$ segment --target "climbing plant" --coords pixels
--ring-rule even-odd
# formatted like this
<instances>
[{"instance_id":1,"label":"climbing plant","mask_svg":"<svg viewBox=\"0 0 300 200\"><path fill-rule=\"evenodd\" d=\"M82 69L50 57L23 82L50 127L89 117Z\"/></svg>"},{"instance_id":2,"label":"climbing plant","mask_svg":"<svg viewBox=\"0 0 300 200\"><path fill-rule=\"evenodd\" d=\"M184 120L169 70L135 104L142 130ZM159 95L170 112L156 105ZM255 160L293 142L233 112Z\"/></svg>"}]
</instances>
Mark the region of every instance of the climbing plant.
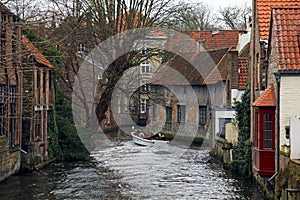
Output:
<instances>
[{"instance_id":1,"label":"climbing plant","mask_svg":"<svg viewBox=\"0 0 300 200\"><path fill-rule=\"evenodd\" d=\"M246 89L241 98L241 101L234 101L234 106L236 113L236 119L238 123L239 134L238 138L238 142L233 151L233 158L232 167L233 171L239 174L241 174L247 177L251 177L252 173L252 151L250 137L250 92L249 85L247 85Z\"/></svg>"},{"instance_id":2,"label":"climbing plant","mask_svg":"<svg viewBox=\"0 0 300 200\"><path fill-rule=\"evenodd\" d=\"M53 106L53 112L50 114L48 124L49 122L48 138L49 136L49 145L48 152L50 157L55 157L58 161L67 160L85 160L89 158L89 153L81 142L76 130L73 120L72 110L70 102L66 100L66 96L61 92L59 91L55 81L55 92L53 96L55 103ZM38 36L28 27L24 27L23 33L30 41L35 43L35 45L39 50L51 63L55 67L55 71L54 78L55 79L57 75L56 70L61 67L64 67L62 63L61 56L61 52L52 46L45 38Z\"/></svg>"}]
</instances>

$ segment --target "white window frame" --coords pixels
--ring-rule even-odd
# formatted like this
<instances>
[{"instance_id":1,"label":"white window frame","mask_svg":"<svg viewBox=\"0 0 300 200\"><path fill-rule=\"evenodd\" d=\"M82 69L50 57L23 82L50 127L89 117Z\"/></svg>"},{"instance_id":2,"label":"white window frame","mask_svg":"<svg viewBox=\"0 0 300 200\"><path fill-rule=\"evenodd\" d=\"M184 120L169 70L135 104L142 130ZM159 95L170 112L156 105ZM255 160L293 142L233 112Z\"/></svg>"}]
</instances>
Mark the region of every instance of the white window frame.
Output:
<instances>
[{"instance_id":1,"label":"white window frame","mask_svg":"<svg viewBox=\"0 0 300 200\"><path fill-rule=\"evenodd\" d=\"M147 101L148 100L144 99L139 100L141 101L140 108L140 113L146 113L147 109Z\"/></svg>"},{"instance_id":2,"label":"white window frame","mask_svg":"<svg viewBox=\"0 0 300 200\"><path fill-rule=\"evenodd\" d=\"M78 53L82 53L85 52L85 44L83 43L79 43L77 47L77 51Z\"/></svg>"},{"instance_id":3,"label":"white window frame","mask_svg":"<svg viewBox=\"0 0 300 200\"><path fill-rule=\"evenodd\" d=\"M149 74L150 72L150 62L146 61L145 61L141 63L141 74Z\"/></svg>"}]
</instances>

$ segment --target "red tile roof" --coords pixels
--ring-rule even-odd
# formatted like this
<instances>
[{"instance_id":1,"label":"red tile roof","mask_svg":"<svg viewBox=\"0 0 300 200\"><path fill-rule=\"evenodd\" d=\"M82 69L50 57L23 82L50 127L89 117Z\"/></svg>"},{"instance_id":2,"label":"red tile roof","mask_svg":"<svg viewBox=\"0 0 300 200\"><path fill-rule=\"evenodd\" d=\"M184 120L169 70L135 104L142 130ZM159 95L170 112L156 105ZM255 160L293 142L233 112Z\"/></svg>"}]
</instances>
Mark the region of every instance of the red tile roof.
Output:
<instances>
[{"instance_id":1,"label":"red tile roof","mask_svg":"<svg viewBox=\"0 0 300 200\"><path fill-rule=\"evenodd\" d=\"M218 31L186 31L182 33L184 33L191 36L194 40L202 42L205 49L208 50L225 48L230 47L237 47L239 40L239 35L247 32L243 30L220 30Z\"/></svg>"},{"instance_id":2,"label":"red tile roof","mask_svg":"<svg viewBox=\"0 0 300 200\"><path fill-rule=\"evenodd\" d=\"M196 53L192 55L189 62L183 58L177 55L166 64L166 66L161 69L158 73L154 75L153 82L154 84L158 82L161 84L178 85L186 85L184 84L193 85L201 85L205 84L204 80L211 72L216 70L224 57L227 53L229 49L225 48L223 49L215 50L204 52ZM213 76L214 79L210 79L210 81L221 81L226 77L227 73L222 73L224 68L220 66L220 71L219 76ZM180 74L189 82L184 83L182 79L177 75ZM177 71L178 73L175 73L173 70Z\"/></svg>"},{"instance_id":3,"label":"red tile roof","mask_svg":"<svg viewBox=\"0 0 300 200\"><path fill-rule=\"evenodd\" d=\"M270 106L274 107L276 106L275 89L274 84L271 84L264 92L253 104L253 106L260 107L272 107Z\"/></svg>"},{"instance_id":4,"label":"red tile roof","mask_svg":"<svg viewBox=\"0 0 300 200\"><path fill-rule=\"evenodd\" d=\"M22 40L26 46L27 49L32 53L33 53L36 58L38 63L43 65L49 68L53 69L54 67L46 58L30 41L24 36L22 36Z\"/></svg>"},{"instance_id":5,"label":"red tile roof","mask_svg":"<svg viewBox=\"0 0 300 200\"><path fill-rule=\"evenodd\" d=\"M192 54L200 51L207 50L215 50L227 48L237 48L240 34L246 33L246 31L236 30L231 30L209 31L205 31L193 31L175 32L173 36L168 37L167 48L169 51L174 52L181 55L186 54Z\"/></svg>"},{"instance_id":6,"label":"red tile roof","mask_svg":"<svg viewBox=\"0 0 300 200\"><path fill-rule=\"evenodd\" d=\"M239 70L238 77L238 88L241 89L245 89L246 87L247 77L248 77L249 59L250 43L248 43L242 50L239 56L238 63L238 72Z\"/></svg>"},{"instance_id":7,"label":"red tile roof","mask_svg":"<svg viewBox=\"0 0 300 200\"><path fill-rule=\"evenodd\" d=\"M149 34L148 32L147 37L160 38L167 38L167 34L163 31L158 28L157 29L155 28L150 28L149 30Z\"/></svg>"},{"instance_id":8,"label":"red tile roof","mask_svg":"<svg viewBox=\"0 0 300 200\"><path fill-rule=\"evenodd\" d=\"M208 85L211 84L215 84L220 81L225 81L227 77L228 73L228 66L229 62L228 60L228 56L226 57L227 54L223 54L223 56L219 63L215 63L217 64L215 68L210 72L206 78L205 77L204 83Z\"/></svg>"},{"instance_id":9,"label":"red tile roof","mask_svg":"<svg viewBox=\"0 0 300 200\"><path fill-rule=\"evenodd\" d=\"M257 0L257 9L258 19L260 34L260 38L266 40L268 39L269 33L270 23L271 15L271 11L272 7L285 6L295 6L300 5L300 1L298 0Z\"/></svg>"},{"instance_id":10,"label":"red tile roof","mask_svg":"<svg viewBox=\"0 0 300 200\"><path fill-rule=\"evenodd\" d=\"M300 47L299 43L300 33L300 5L297 7L277 7L272 10L273 26L273 38L272 38L275 42L275 47L277 58L276 57L277 62L278 70L300 70Z\"/></svg>"},{"instance_id":11,"label":"red tile roof","mask_svg":"<svg viewBox=\"0 0 300 200\"><path fill-rule=\"evenodd\" d=\"M246 86L248 74L248 65L249 67L248 59L239 59L239 63L238 70L239 68L238 81L238 85L239 89L246 89Z\"/></svg>"}]
</instances>

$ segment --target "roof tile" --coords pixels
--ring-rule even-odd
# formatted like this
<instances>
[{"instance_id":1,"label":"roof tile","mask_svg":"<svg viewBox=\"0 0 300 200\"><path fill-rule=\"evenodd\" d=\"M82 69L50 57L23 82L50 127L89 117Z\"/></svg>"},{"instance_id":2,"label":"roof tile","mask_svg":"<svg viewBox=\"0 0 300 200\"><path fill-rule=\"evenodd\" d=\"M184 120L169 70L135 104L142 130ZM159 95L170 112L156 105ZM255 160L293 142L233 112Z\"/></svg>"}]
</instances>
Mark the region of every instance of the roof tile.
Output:
<instances>
[{"instance_id":1,"label":"roof tile","mask_svg":"<svg viewBox=\"0 0 300 200\"><path fill-rule=\"evenodd\" d=\"M269 35L269 31L271 15L271 10L273 7L284 6L299 6L300 4L299 0L257 0L257 9L258 19L260 31L260 35L261 39L267 40Z\"/></svg>"},{"instance_id":2,"label":"roof tile","mask_svg":"<svg viewBox=\"0 0 300 200\"><path fill-rule=\"evenodd\" d=\"M183 76L187 80L188 84L195 85L201 85L205 84L204 81L207 77L211 77L210 80L211 84L213 82L220 81L226 78L227 72L227 65L221 64L221 62L224 57L228 52L229 48L223 48L225 49L214 50L203 52L195 53L190 57L189 62L180 56L176 55L164 66L154 75L153 79L155 83L163 81L164 84L175 85L183 85L187 84L172 70L175 70Z\"/></svg>"},{"instance_id":3,"label":"roof tile","mask_svg":"<svg viewBox=\"0 0 300 200\"><path fill-rule=\"evenodd\" d=\"M22 36L22 40L26 46L27 49L32 53L33 53L37 60L37 62L47 67L53 69L51 68L55 68L54 67L46 58L30 41L24 36Z\"/></svg>"},{"instance_id":4,"label":"roof tile","mask_svg":"<svg viewBox=\"0 0 300 200\"><path fill-rule=\"evenodd\" d=\"M199 31L184 31L181 33L188 35L192 38L193 42L189 42L192 44L187 44L187 45L189 49L193 49L198 48L190 45L196 45L195 41L198 41L203 44L204 49L207 50L212 50L217 49L228 48L232 47L236 48L238 44L239 39L239 35L247 32L243 30L225 30L213 31L201 30ZM186 45L181 43L183 42L178 40L182 38L180 36L175 34L174 36L169 38L169 42L170 48L171 48L177 45L178 46Z\"/></svg>"},{"instance_id":5,"label":"roof tile","mask_svg":"<svg viewBox=\"0 0 300 200\"><path fill-rule=\"evenodd\" d=\"M264 92L253 104L254 106L259 107L272 107L270 106L274 107L276 106L275 89L274 84L271 84Z\"/></svg>"},{"instance_id":6,"label":"roof tile","mask_svg":"<svg viewBox=\"0 0 300 200\"><path fill-rule=\"evenodd\" d=\"M273 27L273 38L271 39L275 41L275 49L277 53L278 51L277 58L277 64L279 70L300 70L300 65L299 67L300 59L300 53L299 49L300 47L299 43L300 33L300 2L298 6L291 6L287 7L287 6L276 7L272 9Z\"/></svg>"}]
</instances>

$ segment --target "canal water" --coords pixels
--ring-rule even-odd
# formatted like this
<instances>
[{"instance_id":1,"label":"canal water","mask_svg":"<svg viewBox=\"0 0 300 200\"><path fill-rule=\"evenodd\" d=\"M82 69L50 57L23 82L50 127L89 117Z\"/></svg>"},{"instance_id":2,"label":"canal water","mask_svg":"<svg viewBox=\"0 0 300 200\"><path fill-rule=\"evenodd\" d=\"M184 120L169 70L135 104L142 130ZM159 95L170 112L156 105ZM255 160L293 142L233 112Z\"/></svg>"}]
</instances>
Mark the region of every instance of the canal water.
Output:
<instances>
[{"instance_id":1,"label":"canal water","mask_svg":"<svg viewBox=\"0 0 300 200\"><path fill-rule=\"evenodd\" d=\"M30 173L14 176L0 184L0 199L6 200L15 199L29 200L42 199L117 199L152 199L204 199L254 199L256 200L263 199L263 195L250 182L240 178L233 177L230 172L223 169L222 164L209 156L209 151L204 149L199 149L168 145L169 146L161 148L149 147L143 147L135 145L131 141L127 141L114 145L108 145L92 152L92 162L84 162L52 164L44 169Z\"/></svg>"}]
</instances>

